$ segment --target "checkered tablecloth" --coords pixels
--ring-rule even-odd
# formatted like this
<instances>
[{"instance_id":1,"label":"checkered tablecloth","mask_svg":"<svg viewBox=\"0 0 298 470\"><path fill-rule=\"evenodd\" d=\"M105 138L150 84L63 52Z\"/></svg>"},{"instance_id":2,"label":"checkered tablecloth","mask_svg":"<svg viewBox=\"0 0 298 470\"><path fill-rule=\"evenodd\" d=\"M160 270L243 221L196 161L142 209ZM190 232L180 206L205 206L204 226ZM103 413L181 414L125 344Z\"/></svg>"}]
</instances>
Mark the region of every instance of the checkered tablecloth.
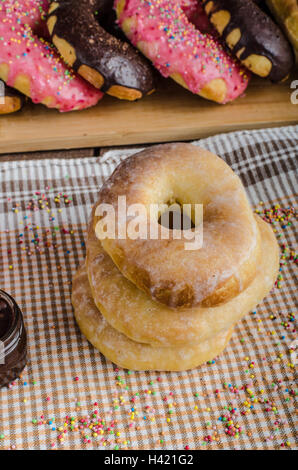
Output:
<instances>
[{"instance_id":1,"label":"checkered tablecloth","mask_svg":"<svg viewBox=\"0 0 298 470\"><path fill-rule=\"evenodd\" d=\"M181 373L141 373L118 369L90 345L76 326L71 305L71 278L86 254L84 241L89 214L103 180L109 176L119 161L134 153L136 149L109 150L100 157L78 158L73 150L73 158L60 159L0 161L0 201L1 287L14 296L23 310L29 341L29 362L21 378L8 389L0 389L0 449L185 449L297 449L297 405L295 401L295 307L297 287L295 279L295 193L297 186L296 172L298 151L298 126L269 130L245 131L216 136L199 141L200 145L220 155L242 179L253 207L274 224L281 250L282 267L277 284L269 296L237 326L227 349L220 357L192 371ZM95 433L91 426L100 422L100 432Z\"/></svg>"}]
</instances>

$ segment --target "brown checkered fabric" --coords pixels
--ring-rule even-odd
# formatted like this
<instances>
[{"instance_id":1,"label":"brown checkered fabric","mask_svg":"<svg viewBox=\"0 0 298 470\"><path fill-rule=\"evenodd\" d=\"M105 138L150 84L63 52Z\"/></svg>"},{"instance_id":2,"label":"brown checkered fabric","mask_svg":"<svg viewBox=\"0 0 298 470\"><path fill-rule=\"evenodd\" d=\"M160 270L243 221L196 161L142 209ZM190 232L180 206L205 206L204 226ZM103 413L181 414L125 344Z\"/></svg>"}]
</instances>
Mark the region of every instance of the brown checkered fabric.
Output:
<instances>
[{"instance_id":1,"label":"brown checkered fabric","mask_svg":"<svg viewBox=\"0 0 298 470\"><path fill-rule=\"evenodd\" d=\"M29 339L29 361L21 379L8 388L0 390L0 449L48 449L52 448L81 449L185 449L280 449L297 447L297 406L295 402L295 333L294 312L296 299L295 262L292 252L295 248L295 216L289 207L294 206L297 181L295 173L298 151L298 126L277 129L237 132L201 140L199 144L223 157L241 177L253 206L261 211L275 209L270 214L282 251L282 278L266 299L237 326L227 349L219 358L192 371L181 373L143 373L118 370L86 341L75 324L71 303L71 278L85 255L84 240L89 214L103 180L109 176L119 161L134 153L136 149L109 150L101 157L77 157L62 159L3 161L0 165L0 203L1 287L16 298L23 311ZM277 221L277 213L285 216L283 221Z\"/></svg>"}]
</instances>

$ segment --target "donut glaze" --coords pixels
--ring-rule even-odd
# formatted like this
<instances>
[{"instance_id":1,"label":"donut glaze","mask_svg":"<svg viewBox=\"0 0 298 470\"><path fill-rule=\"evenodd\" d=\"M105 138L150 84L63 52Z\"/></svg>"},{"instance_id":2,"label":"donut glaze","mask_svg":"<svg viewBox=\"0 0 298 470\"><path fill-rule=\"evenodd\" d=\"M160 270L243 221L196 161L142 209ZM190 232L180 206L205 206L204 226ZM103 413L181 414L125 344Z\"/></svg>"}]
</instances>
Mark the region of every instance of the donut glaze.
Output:
<instances>
[{"instance_id":1,"label":"donut glaze","mask_svg":"<svg viewBox=\"0 0 298 470\"><path fill-rule=\"evenodd\" d=\"M10 0L0 1L0 77L9 86L13 87L32 99L33 103L41 103L51 108L56 108L62 111L69 111L87 108L96 104L103 97L102 93L87 83L81 78L76 76L63 62L60 57L50 44L36 35L35 30L38 34L45 30L44 25L45 10L48 4L46 0L24 0L20 1Z\"/></svg>"},{"instance_id":2,"label":"donut glaze","mask_svg":"<svg viewBox=\"0 0 298 470\"><path fill-rule=\"evenodd\" d=\"M189 144L176 143L153 146L124 160L117 168L100 190L98 205L108 203L114 208L118 228L120 225L125 237L105 237L100 230L100 214L94 219L97 237L101 240L102 246L125 276L154 299L171 307L213 306L225 302L245 289L255 276L260 247L259 232L244 189L240 179L222 159L207 151ZM176 202L180 204L203 204L203 246L199 249L185 251L185 239L166 239L150 237L133 239L128 235L130 219L118 217L119 197L125 195L126 205L141 204L145 207L148 215L146 225L149 235L151 223L149 213L152 204L166 204ZM157 219L152 222L159 226Z\"/></svg>"},{"instance_id":3,"label":"donut glaze","mask_svg":"<svg viewBox=\"0 0 298 470\"><path fill-rule=\"evenodd\" d=\"M274 82L279 82L286 78L289 74L294 64L294 58L290 45L279 28L265 12L261 10L259 6L251 0L203 0L203 5L210 20L231 50L241 61L246 67L254 73L264 78L268 78Z\"/></svg>"},{"instance_id":4,"label":"donut glaze","mask_svg":"<svg viewBox=\"0 0 298 470\"><path fill-rule=\"evenodd\" d=\"M154 91L153 70L148 61L143 57L129 44L108 33L98 22L103 23L111 8L111 0L59 0L52 2L47 23L53 42L67 63L94 86L111 95L121 99L134 100Z\"/></svg>"},{"instance_id":5,"label":"donut glaze","mask_svg":"<svg viewBox=\"0 0 298 470\"><path fill-rule=\"evenodd\" d=\"M82 266L75 275L73 281L72 298L72 302L74 309L74 314L79 327L90 343L110 360L119 366L131 370L181 371L194 368L214 358L222 353L231 337L233 331L232 328L217 335L204 342L198 342L193 346L167 347L154 346L147 344L141 344L130 339L110 326L96 306L93 300L89 285L85 266Z\"/></svg>"},{"instance_id":6,"label":"donut glaze","mask_svg":"<svg viewBox=\"0 0 298 470\"><path fill-rule=\"evenodd\" d=\"M133 44L142 51L145 56L149 58L164 77L171 77L180 84L194 93L220 103L225 103L234 99L241 95L247 87L249 78L245 69L238 64L211 35L201 33L189 20L181 7L181 3L174 0L159 0L155 2L147 0L116 0L115 5L119 23L124 32Z\"/></svg>"},{"instance_id":7,"label":"donut glaze","mask_svg":"<svg viewBox=\"0 0 298 470\"><path fill-rule=\"evenodd\" d=\"M207 308L197 307L190 309L173 309L152 300L150 296L138 288L121 274L97 239L93 227L89 227L87 239L87 270L93 297L98 308L109 324L133 340L138 342L161 346L174 346L191 345L205 341L224 330L231 327L241 320L243 316L256 307L270 291L277 277L279 266L279 253L278 246L271 226L256 216L261 237L261 254L257 269L256 276L246 289L232 299L222 305Z\"/></svg>"},{"instance_id":8,"label":"donut glaze","mask_svg":"<svg viewBox=\"0 0 298 470\"><path fill-rule=\"evenodd\" d=\"M11 88L6 86L5 83L0 80L0 114L8 114L16 112L20 110L23 106L25 102L25 98L22 94Z\"/></svg>"}]
</instances>

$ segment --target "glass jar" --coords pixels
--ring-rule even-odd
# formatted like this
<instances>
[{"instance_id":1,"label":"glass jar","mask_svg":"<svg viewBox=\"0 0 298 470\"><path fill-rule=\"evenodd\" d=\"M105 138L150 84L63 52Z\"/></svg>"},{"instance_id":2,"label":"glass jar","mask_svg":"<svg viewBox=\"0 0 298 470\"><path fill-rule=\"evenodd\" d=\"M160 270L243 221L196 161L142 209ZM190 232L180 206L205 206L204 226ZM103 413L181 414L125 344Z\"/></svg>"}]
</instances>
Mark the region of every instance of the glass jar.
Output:
<instances>
[{"instance_id":1,"label":"glass jar","mask_svg":"<svg viewBox=\"0 0 298 470\"><path fill-rule=\"evenodd\" d=\"M0 288L0 388L8 385L20 375L26 365L27 359L27 337L24 325L22 313L17 304L12 297L2 290Z\"/></svg>"}]
</instances>

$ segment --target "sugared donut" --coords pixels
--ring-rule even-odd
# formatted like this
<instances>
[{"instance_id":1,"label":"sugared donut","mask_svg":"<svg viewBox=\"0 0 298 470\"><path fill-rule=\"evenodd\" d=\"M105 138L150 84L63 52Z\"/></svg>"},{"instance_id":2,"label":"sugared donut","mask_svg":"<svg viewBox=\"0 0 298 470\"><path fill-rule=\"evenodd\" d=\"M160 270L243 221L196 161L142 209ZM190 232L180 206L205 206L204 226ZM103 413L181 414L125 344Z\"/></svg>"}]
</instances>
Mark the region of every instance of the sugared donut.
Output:
<instances>
[{"instance_id":1,"label":"sugared donut","mask_svg":"<svg viewBox=\"0 0 298 470\"><path fill-rule=\"evenodd\" d=\"M150 59L163 76L170 77L194 93L219 103L225 103L234 99L241 95L247 87L248 77L246 70L240 66L228 54L221 45L211 35L200 33L190 21L182 9L180 0L159 0L155 2L148 0L116 0L115 3L118 20L121 27L134 46L141 50L146 57Z\"/></svg>"},{"instance_id":2,"label":"sugared donut","mask_svg":"<svg viewBox=\"0 0 298 470\"><path fill-rule=\"evenodd\" d=\"M259 218L257 219L261 237L261 255L254 279L244 291L223 305L207 308L179 309L175 310L154 301L146 294L123 276L103 249L100 242L96 239L93 227L89 227L87 242L87 271L94 301L105 318L111 326L135 341L145 343L162 346L179 346L203 342L236 324L243 316L256 307L268 293L274 284L278 273L279 263L278 246L271 227Z\"/></svg>"},{"instance_id":3,"label":"sugared donut","mask_svg":"<svg viewBox=\"0 0 298 470\"><path fill-rule=\"evenodd\" d=\"M77 76L67 67L53 48L47 42L36 35L35 31L40 32L43 28L43 20L47 4L45 0L5 0L0 3L0 77L9 86L13 87L32 99L33 103L42 103L49 107L58 109L62 111L69 111L86 108L94 105L103 97L102 93Z\"/></svg>"},{"instance_id":4,"label":"sugared donut","mask_svg":"<svg viewBox=\"0 0 298 470\"><path fill-rule=\"evenodd\" d=\"M8 114L16 112L20 110L23 106L25 101L25 97L21 94L15 90L6 86L5 83L0 80L0 114Z\"/></svg>"},{"instance_id":5,"label":"sugared donut","mask_svg":"<svg viewBox=\"0 0 298 470\"><path fill-rule=\"evenodd\" d=\"M259 253L259 233L245 191L239 178L223 160L212 153L189 144L178 143L154 146L128 158L121 163L100 190L98 205L109 204L114 208L119 233L123 233L126 238L107 238L98 223L100 217L95 217L96 233L104 248L124 275L156 300L172 307L212 306L226 301L244 290L254 277ZM136 204L144 205L148 214L146 231L155 230L159 225L157 220L150 221L149 212L151 204L169 204L177 202L181 205L188 204L194 209L196 204L203 204L204 230L203 248L193 250L185 250L185 239L140 239L133 240L129 235L129 218L120 218L118 200L120 196L125 196L127 207ZM197 223L196 230L201 231Z\"/></svg>"},{"instance_id":6,"label":"sugared donut","mask_svg":"<svg viewBox=\"0 0 298 470\"><path fill-rule=\"evenodd\" d=\"M111 6L111 0L58 0L51 3L47 23L53 42L67 63L94 86L111 95L121 99L134 100L154 91L153 71L149 63L130 45L109 34L98 22L104 17L107 6Z\"/></svg>"},{"instance_id":7,"label":"sugared donut","mask_svg":"<svg viewBox=\"0 0 298 470\"><path fill-rule=\"evenodd\" d=\"M74 315L82 333L85 335L89 342L110 360L119 366L131 370L143 370L176 371L186 370L194 368L218 356L225 348L232 334L232 328L212 337L204 342L198 342L194 345L190 346L182 346L178 348L152 346L148 344L143 344L133 341L110 326L96 307L91 294L85 267L84 266L79 269L73 280L72 301L74 308Z\"/></svg>"},{"instance_id":8,"label":"sugared donut","mask_svg":"<svg viewBox=\"0 0 298 470\"><path fill-rule=\"evenodd\" d=\"M281 81L287 77L293 66L293 54L290 46L280 29L265 12L260 9L258 5L251 0L203 0L203 5L210 20L231 50L249 70L262 77L268 78L274 82Z\"/></svg>"}]
</instances>

